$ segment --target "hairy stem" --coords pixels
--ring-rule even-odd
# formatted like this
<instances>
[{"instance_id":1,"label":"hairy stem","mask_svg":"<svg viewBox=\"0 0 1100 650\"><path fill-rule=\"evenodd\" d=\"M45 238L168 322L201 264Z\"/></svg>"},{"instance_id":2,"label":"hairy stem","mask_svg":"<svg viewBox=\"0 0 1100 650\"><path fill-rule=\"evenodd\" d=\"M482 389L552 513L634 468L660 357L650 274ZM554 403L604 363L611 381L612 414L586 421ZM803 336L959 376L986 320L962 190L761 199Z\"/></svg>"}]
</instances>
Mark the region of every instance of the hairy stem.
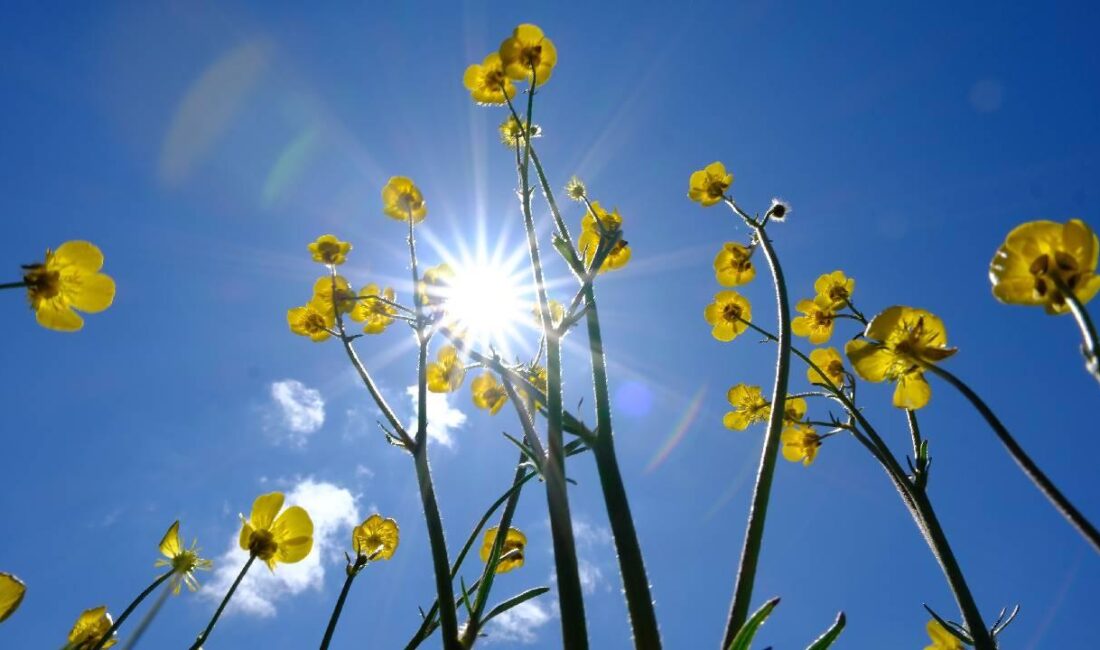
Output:
<instances>
[{"instance_id":1,"label":"hairy stem","mask_svg":"<svg viewBox=\"0 0 1100 650\"><path fill-rule=\"evenodd\" d=\"M1075 293L1058 280L1057 283L1068 304L1081 332L1083 340L1081 350L1086 362L1086 369L1096 380L1100 382L1100 337L1090 315Z\"/></svg>"},{"instance_id":2,"label":"hairy stem","mask_svg":"<svg viewBox=\"0 0 1100 650\"><path fill-rule=\"evenodd\" d=\"M357 575L359 571L366 562L366 557L360 554L356 559L355 565L349 568L346 572L346 579L338 598L320 646L320 650L327 650L330 644L352 583Z\"/></svg>"}]
</instances>

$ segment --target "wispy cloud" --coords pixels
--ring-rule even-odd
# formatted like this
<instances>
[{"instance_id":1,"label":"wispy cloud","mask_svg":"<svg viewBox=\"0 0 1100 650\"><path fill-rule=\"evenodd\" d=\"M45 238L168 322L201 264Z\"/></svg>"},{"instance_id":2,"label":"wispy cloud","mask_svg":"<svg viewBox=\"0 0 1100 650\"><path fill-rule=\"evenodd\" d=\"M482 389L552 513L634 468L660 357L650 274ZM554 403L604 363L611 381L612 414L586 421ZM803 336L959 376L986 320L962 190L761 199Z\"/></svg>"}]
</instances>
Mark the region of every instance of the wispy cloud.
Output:
<instances>
[{"instance_id":1,"label":"wispy cloud","mask_svg":"<svg viewBox=\"0 0 1100 650\"><path fill-rule=\"evenodd\" d=\"M536 642L538 638L537 632L553 618L551 611L536 599L527 601L494 618L487 626L485 643L513 643L532 644ZM544 598L549 597L548 593Z\"/></svg>"},{"instance_id":2,"label":"wispy cloud","mask_svg":"<svg viewBox=\"0 0 1100 650\"><path fill-rule=\"evenodd\" d=\"M427 432L429 438L447 447L454 447L454 440L451 435L452 431L460 428L465 424L467 417L463 412L450 405L446 394L429 392L427 396L428 427ZM406 393L410 399L414 416L409 426L410 432L415 431L418 396L417 385L407 386Z\"/></svg>"},{"instance_id":3,"label":"wispy cloud","mask_svg":"<svg viewBox=\"0 0 1100 650\"><path fill-rule=\"evenodd\" d=\"M308 478L297 483L286 495L286 506L298 505L306 509L314 523L314 546L309 556L295 564L279 565L273 573L262 563L255 563L242 582L227 609L227 613L240 613L266 618L276 615L276 602L309 589L320 590L323 584L326 564L342 561L342 550L350 529L360 522L358 506L351 492L332 483L319 482ZM216 568L211 579L200 591L200 595L212 601L218 601L223 597L248 557L247 552L238 547L238 534L234 533L230 539L228 550L215 561Z\"/></svg>"},{"instance_id":4,"label":"wispy cloud","mask_svg":"<svg viewBox=\"0 0 1100 650\"><path fill-rule=\"evenodd\" d=\"M321 428L325 420L325 403L319 391L308 387L293 378L271 383L270 396L276 408L277 415L266 419L265 428L271 433L275 434L280 441L297 446L303 446L311 435Z\"/></svg>"}]
</instances>

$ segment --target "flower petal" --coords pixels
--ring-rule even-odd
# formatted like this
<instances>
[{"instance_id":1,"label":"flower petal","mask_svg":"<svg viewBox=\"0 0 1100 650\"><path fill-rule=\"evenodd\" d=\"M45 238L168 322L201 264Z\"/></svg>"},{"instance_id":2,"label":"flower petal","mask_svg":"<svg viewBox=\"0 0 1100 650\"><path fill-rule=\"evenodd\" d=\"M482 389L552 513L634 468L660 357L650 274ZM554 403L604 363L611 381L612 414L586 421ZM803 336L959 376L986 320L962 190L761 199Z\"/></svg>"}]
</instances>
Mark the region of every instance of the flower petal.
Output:
<instances>
[{"instance_id":1,"label":"flower petal","mask_svg":"<svg viewBox=\"0 0 1100 650\"><path fill-rule=\"evenodd\" d=\"M255 499L252 509L250 518L250 522L253 528L263 530L268 530L272 528L272 524L283 505L284 501L284 494L280 492L273 492L267 494L261 495Z\"/></svg>"}]
</instances>

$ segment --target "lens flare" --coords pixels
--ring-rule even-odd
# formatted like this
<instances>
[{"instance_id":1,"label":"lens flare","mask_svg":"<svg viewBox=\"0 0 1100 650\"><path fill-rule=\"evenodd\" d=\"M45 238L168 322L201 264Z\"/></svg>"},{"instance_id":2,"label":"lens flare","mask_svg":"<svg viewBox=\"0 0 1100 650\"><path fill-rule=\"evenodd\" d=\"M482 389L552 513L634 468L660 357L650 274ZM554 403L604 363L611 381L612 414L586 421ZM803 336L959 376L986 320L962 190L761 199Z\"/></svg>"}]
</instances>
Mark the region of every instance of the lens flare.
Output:
<instances>
[{"instance_id":1,"label":"lens flare","mask_svg":"<svg viewBox=\"0 0 1100 650\"><path fill-rule=\"evenodd\" d=\"M522 329L532 321L531 310L533 302L522 276L517 270L504 263L478 256L473 259L464 261L460 260L454 264L455 278L446 293L446 310L450 319L455 323L455 329L464 332L469 340L483 348L488 344L501 351L508 351L511 345L520 338Z\"/></svg>"}]
</instances>

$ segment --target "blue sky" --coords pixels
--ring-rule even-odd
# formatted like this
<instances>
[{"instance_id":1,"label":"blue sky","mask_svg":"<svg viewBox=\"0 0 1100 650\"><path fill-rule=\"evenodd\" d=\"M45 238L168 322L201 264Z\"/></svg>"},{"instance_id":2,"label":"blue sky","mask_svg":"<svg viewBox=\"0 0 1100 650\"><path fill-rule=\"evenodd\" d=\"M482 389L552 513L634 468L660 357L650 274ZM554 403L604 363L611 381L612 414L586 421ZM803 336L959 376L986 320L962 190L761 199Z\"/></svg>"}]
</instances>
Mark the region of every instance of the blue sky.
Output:
<instances>
[{"instance_id":1,"label":"blue sky","mask_svg":"<svg viewBox=\"0 0 1100 650\"><path fill-rule=\"evenodd\" d=\"M790 221L771 230L796 298L809 296L816 276L841 267L857 279L856 302L867 313L900 302L941 315L959 352L947 365L984 396L1039 463L1093 520L1100 518L1100 493L1088 438L1095 430L1096 385L1082 369L1073 322L993 301L986 276L989 259L1007 231L1025 219L1079 217L1098 228L1098 11L1090 3L893 3L803 4L753 1L659 6L501 3L351 5L320 11L286 3L134 3L63 11L9 2L0 21L0 208L5 228L0 254L13 281L21 265L69 238L96 241L119 288L115 304L74 336L40 330L17 291L2 294L5 433L0 565L30 585L23 608L0 628L3 647L59 645L80 610L105 603L116 613L155 576L156 544L173 519L230 573L238 519L259 493L280 488L316 512L319 551L309 563L253 584L249 606L227 615L208 647L302 648L318 642L340 585L351 525L376 510L401 522L402 544L393 560L370 568L357 580L337 637L337 647L393 647L409 637L433 594L426 540L410 461L380 439L374 410L335 343L314 345L286 330L285 309L304 302L318 272L304 246L327 231L355 243L347 274L354 284L388 280L408 297L401 225L382 216L377 193L391 174L415 177L429 201L422 260L431 265L479 238L507 254L523 243L509 155L495 140L502 111L472 106L460 76L521 22L537 22L557 44L560 61L535 110L546 132L539 151L557 186L579 173L597 199L621 209L634 260L602 281L600 296L612 377L618 447L668 648L712 647L724 624L762 432L724 430L725 390L737 381L770 385L774 348L745 336L725 345L712 339L701 312L717 290L710 263L721 243L748 237L727 211L693 206L685 196L690 172L720 158L735 172L734 196L749 209L762 210L773 195L793 203ZM850 619L841 647L924 647L924 603L956 616L945 582L883 473L853 440L829 440L812 468L780 463L755 599L784 598L760 636L761 646L804 647L843 609ZM931 496L986 618L1018 602L1023 612L1003 638L1013 648L1084 648L1100 583L1099 560L1021 476L980 418L946 386L934 381L932 404L920 414L934 457ZM433 468L452 549L510 479L514 450L499 433L519 429L510 411L491 418L473 409L467 387L445 404L450 442L433 447ZM629 632L594 467L583 456L570 465L594 648L628 648ZM531 541L526 567L500 578L497 597L549 582L553 567L543 492L526 490L515 520ZM403 418L409 418L414 359L407 333L396 327L359 348ZM146 647L176 647L202 629L216 602L202 593L171 600L146 638ZM498 645L560 646L552 598L545 597L512 627L491 630ZM907 435L886 386L866 386L860 400L900 454ZM579 336L566 350L566 404L592 403ZM773 299L764 275L746 289L759 323L772 327ZM683 437L664 458L657 453L679 431ZM577 228L582 214L571 204L566 219ZM216 587L225 574L199 576Z\"/></svg>"}]
</instances>

